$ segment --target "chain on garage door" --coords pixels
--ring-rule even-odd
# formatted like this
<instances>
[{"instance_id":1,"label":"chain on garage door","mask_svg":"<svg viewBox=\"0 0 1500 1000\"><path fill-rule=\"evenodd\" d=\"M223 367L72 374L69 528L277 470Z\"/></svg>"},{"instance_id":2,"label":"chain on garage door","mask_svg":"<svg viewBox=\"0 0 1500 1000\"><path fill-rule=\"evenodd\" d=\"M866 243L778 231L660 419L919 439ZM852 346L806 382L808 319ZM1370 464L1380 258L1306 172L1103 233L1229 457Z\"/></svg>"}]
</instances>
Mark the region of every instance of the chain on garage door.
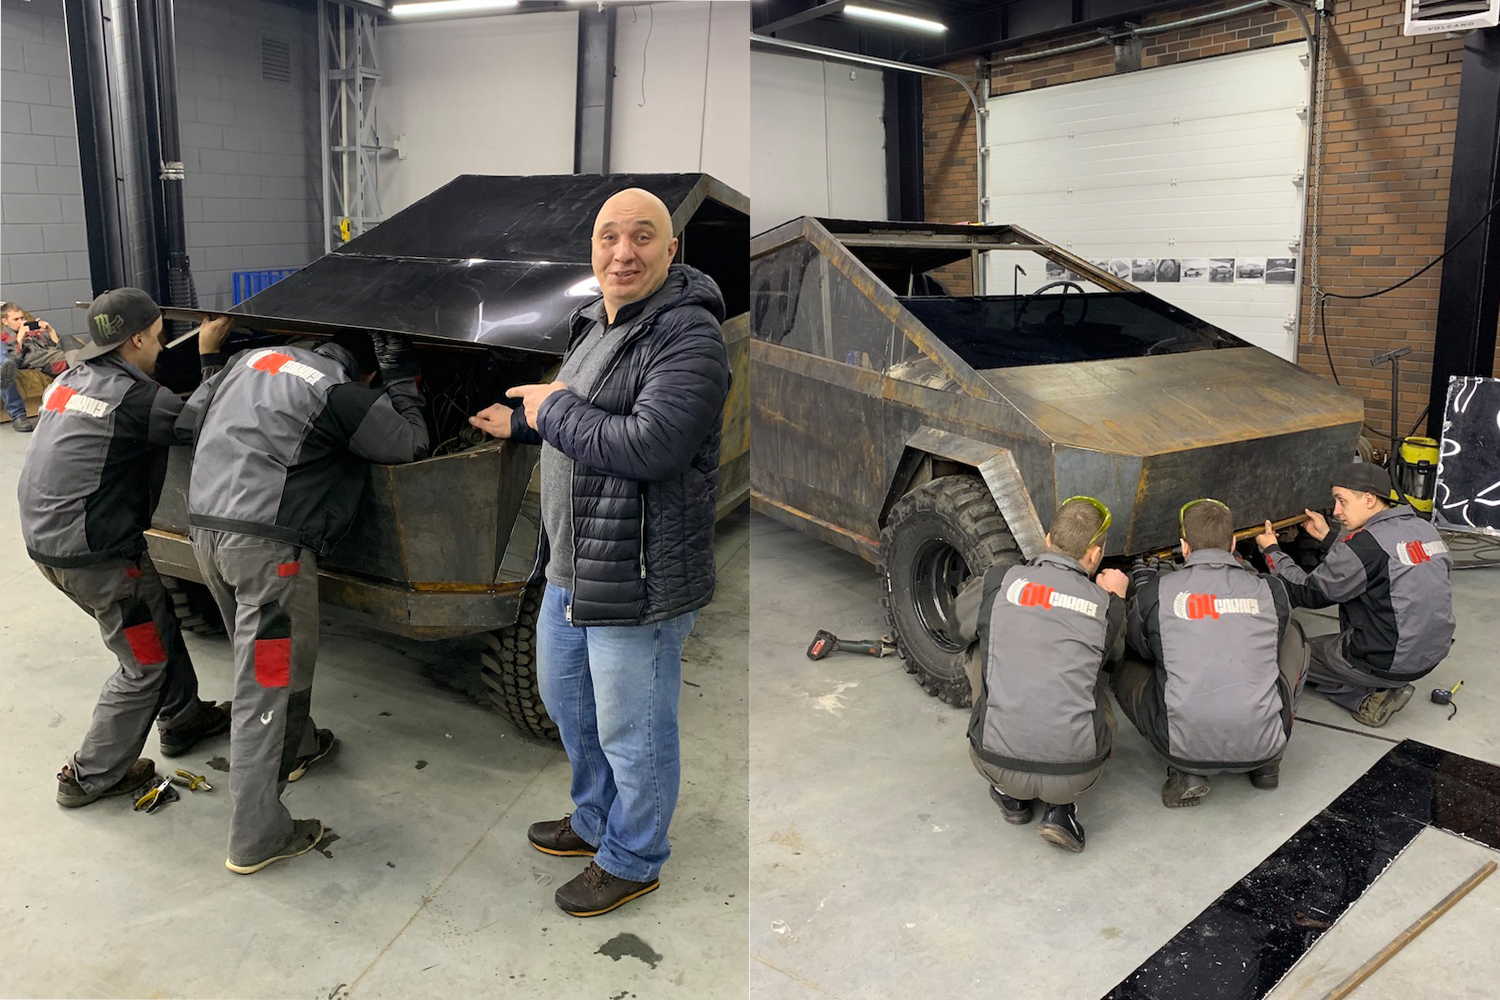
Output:
<instances>
[{"instance_id":1,"label":"chain on garage door","mask_svg":"<svg viewBox=\"0 0 1500 1000\"><path fill-rule=\"evenodd\" d=\"M989 99L989 219L1025 228L1095 262L1102 262L1157 295L1287 359L1295 361L1296 335L1292 324L1300 281L1309 71L1305 63L1306 46L1302 42ZM991 254L986 286L993 292L1028 291L1065 275L1047 271L1039 260L1024 263L1026 276L1017 276L1007 255Z\"/></svg>"}]
</instances>

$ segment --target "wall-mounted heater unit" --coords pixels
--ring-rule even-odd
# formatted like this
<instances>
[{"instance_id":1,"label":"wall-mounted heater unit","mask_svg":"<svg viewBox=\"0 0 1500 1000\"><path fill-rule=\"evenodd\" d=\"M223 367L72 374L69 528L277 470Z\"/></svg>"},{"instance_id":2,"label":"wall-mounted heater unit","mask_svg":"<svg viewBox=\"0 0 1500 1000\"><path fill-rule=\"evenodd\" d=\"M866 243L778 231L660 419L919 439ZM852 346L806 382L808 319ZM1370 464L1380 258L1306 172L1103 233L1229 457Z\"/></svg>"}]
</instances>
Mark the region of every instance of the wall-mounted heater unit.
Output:
<instances>
[{"instance_id":1,"label":"wall-mounted heater unit","mask_svg":"<svg viewBox=\"0 0 1500 1000\"><path fill-rule=\"evenodd\" d=\"M1406 0L1405 35L1462 32L1500 25L1500 0Z\"/></svg>"}]
</instances>

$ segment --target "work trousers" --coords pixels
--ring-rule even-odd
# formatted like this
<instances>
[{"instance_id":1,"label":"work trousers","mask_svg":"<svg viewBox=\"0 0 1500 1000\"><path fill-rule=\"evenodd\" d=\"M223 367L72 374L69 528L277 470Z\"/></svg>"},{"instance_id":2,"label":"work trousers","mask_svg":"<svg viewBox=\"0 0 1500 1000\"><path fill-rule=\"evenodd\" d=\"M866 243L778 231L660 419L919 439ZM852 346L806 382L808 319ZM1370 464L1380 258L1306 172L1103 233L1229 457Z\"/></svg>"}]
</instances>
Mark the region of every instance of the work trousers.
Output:
<instances>
[{"instance_id":1,"label":"work trousers","mask_svg":"<svg viewBox=\"0 0 1500 1000\"><path fill-rule=\"evenodd\" d=\"M253 536L194 528L190 532L194 553L231 635L234 664L234 687L231 723L229 860L237 864L254 864L280 850L293 835L293 819L279 799L298 758L314 753L318 745L309 711L318 640L317 559L313 550Z\"/></svg>"},{"instance_id":2,"label":"work trousers","mask_svg":"<svg viewBox=\"0 0 1500 1000\"><path fill-rule=\"evenodd\" d=\"M118 660L115 672L106 680L81 746L70 761L75 777L86 793L107 789L122 779L140 756L153 720L159 719L163 730L192 721L200 710L197 677L166 592L150 557L144 553L132 559L66 569L37 564L43 576L96 621L106 647Z\"/></svg>"},{"instance_id":3,"label":"work trousers","mask_svg":"<svg viewBox=\"0 0 1500 1000\"><path fill-rule=\"evenodd\" d=\"M22 396L17 386L13 383L0 389L0 398L7 412L12 419L27 415L25 404ZM16 349L12 346L0 340L0 365L5 362L10 352Z\"/></svg>"},{"instance_id":4,"label":"work trousers","mask_svg":"<svg viewBox=\"0 0 1500 1000\"><path fill-rule=\"evenodd\" d=\"M1350 711L1358 711L1364 698L1374 691L1401 687L1409 682L1404 680L1388 680L1376 677L1352 664L1343 653L1340 632L1315 637L1309 641L1311 652L1308 682L1309 686L1336 704Z\"/></svg>"},{"instance_id":5,"label":"work trousers","mask_svg":"<svg viewBox=\"0 0 1500 1000\"><path fill-rule=\"evenodd\" d=\"M68 364L65 352L54 346L44 347L33 345L27 347L18 357L18 368L36 370L54 377L67 370Z\"/></svg>"},{"instance_id":6,"label":"work trousers","mask_svg":"<svg viewBox=\"0 0 1500 1000\"><path fill-rule=\"evenodd\" d=\"M1164 745L1153 724L1152 716L1163 717L1166 711L1153 664L1132 657L1117 665L1110 685L1123 713L1162 756L1170 757L1169 748ZM1284 699L1291 705L1295 705L1310 674L1308 666L1308 643L1297 621L1289 621L1283 633L1278 652L1278 686ZM1271 762L1267 760L1248 768L1218 769L1195 768L1194 773L1211 774L1226 770L1239 774Z\"/></svg>"},{"instance_id":7,"label":"work trousers","mask_svg":"<svg viewBox=\"0 0 1500 1000\"><path fill-rule=\"evenodd\" d=\"M570 824L575 833L599 849L594 861L607 872L624 879L643 882L656 878L669 855L668 830L676 806L680 781L680 754L678 720L682 646L698 615L694 611L657 623L623 627L573 626L564 613L572 594L548 583L539 614L539 686L547 711L557 726L572 768L571 794L576 807Z\"/></svg>"},{"instance_id":8,"label":"work trousers","mask_svg":"<svg viewBox=\"0 0 1500 1000\"><path fill-rule=\"evenodd\" d=\"M1021 801L1036 800L1053 805L1073 804L1096 783L1104 768L1103 764L1083 772L1071 774L1047 774L999 767L981 758L971 743L970 756L975 768L995 787L1008 796ZM1096 689L1096 711L1102 714L1103 723L1108 732L1111 746L1117 730L1117 721L1101 679Z\"/></svg>"}]
</instances>

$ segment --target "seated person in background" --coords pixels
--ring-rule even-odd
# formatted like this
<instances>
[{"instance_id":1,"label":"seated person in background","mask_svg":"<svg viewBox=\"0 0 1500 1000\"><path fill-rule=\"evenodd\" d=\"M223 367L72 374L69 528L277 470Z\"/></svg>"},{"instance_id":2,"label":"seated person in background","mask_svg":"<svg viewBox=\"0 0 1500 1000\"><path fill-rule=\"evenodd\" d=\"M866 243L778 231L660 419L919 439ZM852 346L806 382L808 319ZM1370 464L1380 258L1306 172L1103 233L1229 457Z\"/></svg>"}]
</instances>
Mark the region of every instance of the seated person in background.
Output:
<instances>
[{"instance_id":1,"label":"seated person in background","mask_svg":"<svg viewBox=\"0 0 1500 1000\"><path fill-rule=\"evenodd\" d=\"M1409 701L1415 689L1410 682L1427 674L1446 657L1455 632L1450 575L1452 560L1435 527L1403 505L1397 507L1388 473L1377 465L1355 462L1336 470L1333 480L1334 514L1345 530L1335 533L1321 514L1308 510L1305 530L1328 546L1320 564L1308 574L1281 550L1269 521L1256 539L1272 571L1285 582L1293 607L1319 608L1338 603L1340 632L1312 638L1308 684L1368 726L1381 727Z\"/></svg>"},{"instance_id":2,"label":"seated person in background","mask_svg":"<svg viewBox=\"0 0 1500 1000\"><path fill-rule=\"evenodd\" d=\"M978 654L982 666L969 732L972 762L991 784L991 795L1008 823L1023 825L1030 822L1036 800L1044 812L1037 832L1050 843L1076 853L1084 850L1084 831L1076 817L1076 798L1094 785L1111 750L1116 723L1100 675L1119 654L1124 631L1126 578L1118 569L1101 571L1097 584L1091 579L1103 556L1103 541L1110 522L1108 509L1091 497L1072 497L1059 506L1047 537L1048 550L1020 566L991 568L984 576L977 620Z\"/></svg>"},{"instance_id":3,"label":"seated person in background","mask_svg":"<svg viewBox=\"0 0 1500 1000\"><path fill-rule=\"evenodd\" d=\"M1282 580L1244 568L1235 555L1232 511L1217 499L1190 500L1180 511L1180 540L1185 562L1181 569L1161 575L1141 565L1132 574L1133 593L1128 603L1127 638L1133 651L1147 662L1127 658L1113 673L1112 689L1123 713L1169 764L1161 798L1166 807L1195 806L1210 790L1209 773L1246 773L1256 788L1273 789L1278 786L1280 759L1291 730L1294 703L1305 676L1306 650L1300 627L1289 619L1291 605Z\"/></svg>"},{"instance_id":4,"label":"seated person in background","mask_svg":"<svg viewBox=\"0 0 1500 1000\"><path fill-rule=\"evenodd\" d=\"M4 361L0 363L0 391L9 391L14 387L16 370L23 368L40 371L52 378L59 375L69 366L58 335L54 328L44 320L39 320L15 303L0 303L0 322L8 339L14 339Z\"/></svg>"},{"instance_id":5,"label":"seated person in background","mask_svg":"<svg viewBox=\"0 0 1500 1000\"><path fill-rule=\"evenodd\" d=\"M34 424L28 415L25 402L12 377L9 384L0 389L0 398L9 417L12 430L21 433L31 433L34 429ZM14 369L9 365L11 353L17 348L8 332L0 329L0 374Z\"/></svg>"}]
</instances>

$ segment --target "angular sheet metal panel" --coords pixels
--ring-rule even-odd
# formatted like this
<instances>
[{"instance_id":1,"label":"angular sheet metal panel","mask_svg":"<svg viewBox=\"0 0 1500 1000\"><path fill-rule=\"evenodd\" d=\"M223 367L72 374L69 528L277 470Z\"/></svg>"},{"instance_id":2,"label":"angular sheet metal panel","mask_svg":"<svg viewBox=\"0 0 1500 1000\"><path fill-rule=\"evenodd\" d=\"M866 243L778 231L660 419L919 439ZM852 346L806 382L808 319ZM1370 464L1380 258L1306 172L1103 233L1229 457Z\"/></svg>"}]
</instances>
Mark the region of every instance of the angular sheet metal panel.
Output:
<instances>
[{"instance_id":1,"label":"angular sheet metal panel","mask_svg":"<svg viewBox=\"0 0 1500 1000\"><path fill-rule=\"evenodd\" d=\"M590 265L590 238L597 209L613 192L639 186L663 198L682 243L679 258L692 265L699 256L724 289L731 313L742 310L743 265L725 272L725 256L695 232L695 221L706 232L717 233L733 222L748 236L748 200L709 175L694 173L508 177L461 175L366 233L230 310L255 325L329 333L344 328L390 331L428 339L557 354L566 346L566 322L573 309L598 293Z\"/></svg>"},{"instance_id":2,"label":"angular sheet metal panel","mask_svg":"<svg viewBox=\"0 0 1500 1000\"><path fill-rule=\"evenodd\" d=\"M1251 437L1276 436L1320 427L1358 425L1364 417L1360 399L1257 347L1158 356L988 370L982 373L1006 400L1059 444L1096 451L1146 455L1198 448ZM1350 434L1345 453L1351 455L1357 434Z\"/></svg>"}]
</instances>

